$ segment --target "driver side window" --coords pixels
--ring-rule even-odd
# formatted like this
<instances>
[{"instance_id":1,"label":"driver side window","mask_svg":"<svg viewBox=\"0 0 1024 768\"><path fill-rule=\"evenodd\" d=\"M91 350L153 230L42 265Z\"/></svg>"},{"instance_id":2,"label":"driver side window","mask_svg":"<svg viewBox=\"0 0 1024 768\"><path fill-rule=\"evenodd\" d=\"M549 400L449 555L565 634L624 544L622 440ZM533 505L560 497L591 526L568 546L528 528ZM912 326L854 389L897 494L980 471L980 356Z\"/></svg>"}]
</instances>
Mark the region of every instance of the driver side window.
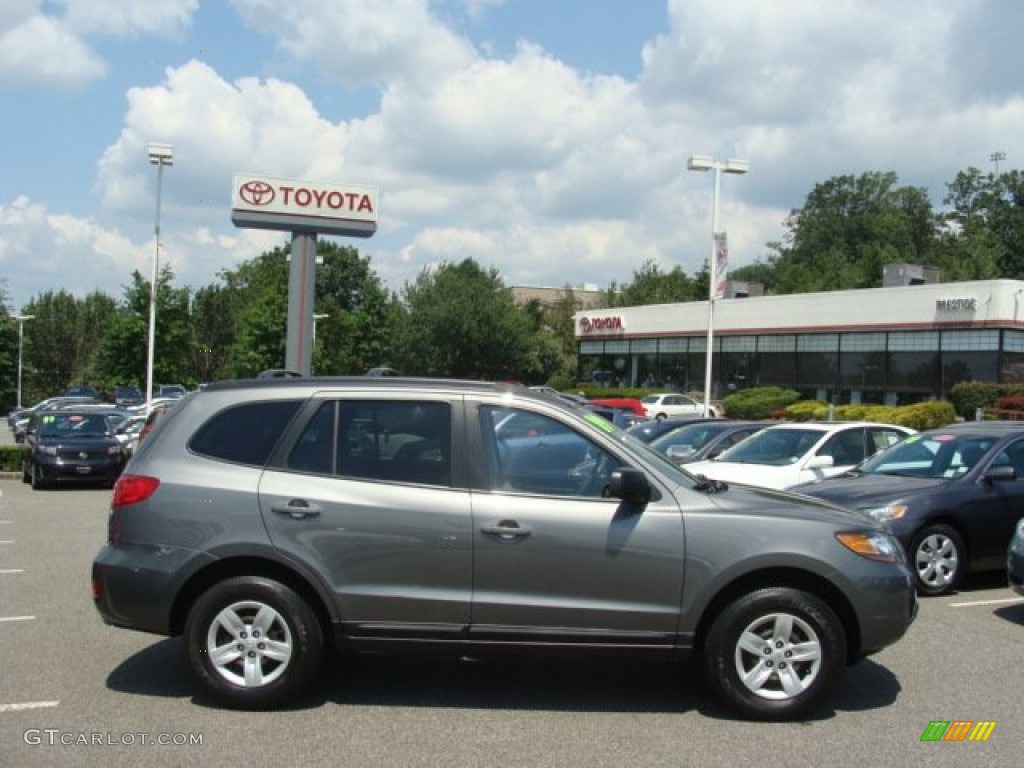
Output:
<instances>
[{"instance_id":1,"label":"driver side window","mask_svg":"<svg viewBox=\"0 0 1024 768\"><path fill-rule=\"evenodd\" d=\"M553 496L582 497L603 497L612 468L618 464L610 454L570 427L554 419L530 411L481 405L479 424L488 464L491 490L498 492L525 493Z\"/></svg>"}]
</instances>

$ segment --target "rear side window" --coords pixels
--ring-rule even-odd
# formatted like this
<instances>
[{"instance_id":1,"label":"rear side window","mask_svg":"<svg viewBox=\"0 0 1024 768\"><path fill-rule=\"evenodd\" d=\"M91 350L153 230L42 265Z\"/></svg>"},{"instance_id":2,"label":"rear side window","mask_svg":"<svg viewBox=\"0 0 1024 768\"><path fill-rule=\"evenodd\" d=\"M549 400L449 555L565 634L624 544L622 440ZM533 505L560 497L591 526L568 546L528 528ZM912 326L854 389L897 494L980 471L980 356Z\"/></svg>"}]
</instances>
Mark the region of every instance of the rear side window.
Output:
<instances>
[{"instance_id":1,"label":"rear side window","mask_svg":"<svg viewBox=\"0 0 1024 768\"><path fill-rule=\"evenodd\" d=\"M360 479L411 483L447 487L451 484L451 409L447 403L414 401L337 401L324 403L307 425L286 458L287 467L298 471Z\"/></svg>"},{"instance_id":2,"label":"rear side window","mask_svg":"<svg viewBox=\"0 0 1024 768\"><path fill-rule=\"evenodd\" d=\"M264 466L282 432L302 404L302 400L277 400L273 401L247 403L225 409L206 422L193 436L188 447L195 453L216 459L255 466Z\"/></svg>"}]
</instances>

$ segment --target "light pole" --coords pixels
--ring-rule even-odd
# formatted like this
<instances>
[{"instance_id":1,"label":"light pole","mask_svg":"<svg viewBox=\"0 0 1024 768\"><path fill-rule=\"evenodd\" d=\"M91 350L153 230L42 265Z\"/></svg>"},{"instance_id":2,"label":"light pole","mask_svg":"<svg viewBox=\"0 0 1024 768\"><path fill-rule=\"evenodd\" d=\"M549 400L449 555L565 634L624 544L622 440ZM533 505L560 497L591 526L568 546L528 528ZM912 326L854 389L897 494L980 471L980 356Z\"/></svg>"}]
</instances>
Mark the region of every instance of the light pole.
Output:
<instances>
[{"instance_id":1,"label":"light pole","mask_svg":"<svg viewBox=\"0 0 1024 768\"><path fill-rule=\"evenodd\" d=\"M711 223L711 246L709 264L709 287L707 344L705 370L704 417L711 416L711 399L714 331L714 305L718 296L717 285L718 211L720 191L720 173L743 174L749 172L749 161L734 159L718 161L707 155L692 155L688 161L688 171L706 171L710 170L714 172L714 186Z\"/></svg>"},{"instance_id":2,"label":"light pole","mask_svg":"<svg viewBox=\"0 0 1024 768\"><path fill-rule=\"evenodd\" d=\"M1007 154L1003 151L995 151L990 156L990 161L994 163L994 173L997 178L999 174L999 162L1006 160Z\"/></svg>"},{"instance_id":3,"label":"light pole","mask_svg":"<svg viewBox=\"0 0 1024 768\"><path fill-rule=\"evenodd\" d=\"M16 408L21 410L22 404L22 360L24 328L24 322L34 319L35 315L14 315L12 318L18 322L18 355L17 378Z\"/></svg>"},{"instance_id":4,"label":"light pole","mask_svg":"<svg viewBox=\"0 0 1024 768\"><path fill-rule=\"evenodd\" d=\"M157 182L155 228L155 248L152 273L149 308L146 387L146 400L147 404L152 400L155 346L156 313L158 286L160 243L160 221L163 167L173 165L173 147L167 144L149 143L147 150L150 163L157 166Z\"/></svg>"}]
</instances>

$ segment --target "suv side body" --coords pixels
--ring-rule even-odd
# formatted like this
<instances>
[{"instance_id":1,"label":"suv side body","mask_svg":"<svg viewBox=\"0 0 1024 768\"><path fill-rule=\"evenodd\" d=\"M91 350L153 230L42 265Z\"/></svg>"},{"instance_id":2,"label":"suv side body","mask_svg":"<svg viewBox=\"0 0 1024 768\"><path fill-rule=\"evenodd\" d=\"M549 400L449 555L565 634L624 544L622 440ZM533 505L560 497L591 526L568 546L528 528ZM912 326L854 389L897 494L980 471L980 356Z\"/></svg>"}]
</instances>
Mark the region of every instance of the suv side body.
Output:
<instances>
[{"instance_id":1,"label":"suv side body","mask_svg":"<svg viewBox=\"0 0 1024 768\"><path fill-rule=\"evenodd\" d=\"M916 613L914 590L898 544L866 517L826 503L748 488L730 490L700 482L599 417L516 386L453 381L363 377L344 379L287 379L212 384L169 411L139 448L114 494L108 542L93 561L95 605L108 623L162 634L183 635L193 673L210 692L233 707L268 707L288 702L311 683L326 644L364 649L446 647L455 652L601 649L686 657L698 649L710 669L726 668L711 683L739 712L765 719L792 717L820 701L844 665L901 638ZM742 682L738 643L754 622L788 612L816 631L822 659L804 665L800 693L753 689ZM842 534L879 548L870 558L841 543ZM252 630L269 639L263 648Z\"/></svg>"}]
</instances>

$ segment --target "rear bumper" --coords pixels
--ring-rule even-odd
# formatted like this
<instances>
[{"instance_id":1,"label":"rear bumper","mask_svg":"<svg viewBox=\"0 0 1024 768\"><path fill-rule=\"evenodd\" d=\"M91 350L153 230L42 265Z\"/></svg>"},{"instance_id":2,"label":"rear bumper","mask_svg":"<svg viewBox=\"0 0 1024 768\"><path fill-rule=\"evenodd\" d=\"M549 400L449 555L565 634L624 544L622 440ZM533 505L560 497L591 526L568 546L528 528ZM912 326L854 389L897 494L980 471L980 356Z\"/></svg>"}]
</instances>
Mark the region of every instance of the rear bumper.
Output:
<instances>
[{"instance_id":1,"label":"rear bumper","mask_svg":"<svg viewBox=\"0 0 1024 768\"><path fill-rule=\"evenodd\" d=\"M114 546L108 543L97 553L92 566L92 589L95 607L104 621L109 624L151 633L167 635L172 633L172 611L184 573L192 573L215 559L205 553L179 548L170 548L145 545L126 545Z\"/></svg>"}]
</instances>

